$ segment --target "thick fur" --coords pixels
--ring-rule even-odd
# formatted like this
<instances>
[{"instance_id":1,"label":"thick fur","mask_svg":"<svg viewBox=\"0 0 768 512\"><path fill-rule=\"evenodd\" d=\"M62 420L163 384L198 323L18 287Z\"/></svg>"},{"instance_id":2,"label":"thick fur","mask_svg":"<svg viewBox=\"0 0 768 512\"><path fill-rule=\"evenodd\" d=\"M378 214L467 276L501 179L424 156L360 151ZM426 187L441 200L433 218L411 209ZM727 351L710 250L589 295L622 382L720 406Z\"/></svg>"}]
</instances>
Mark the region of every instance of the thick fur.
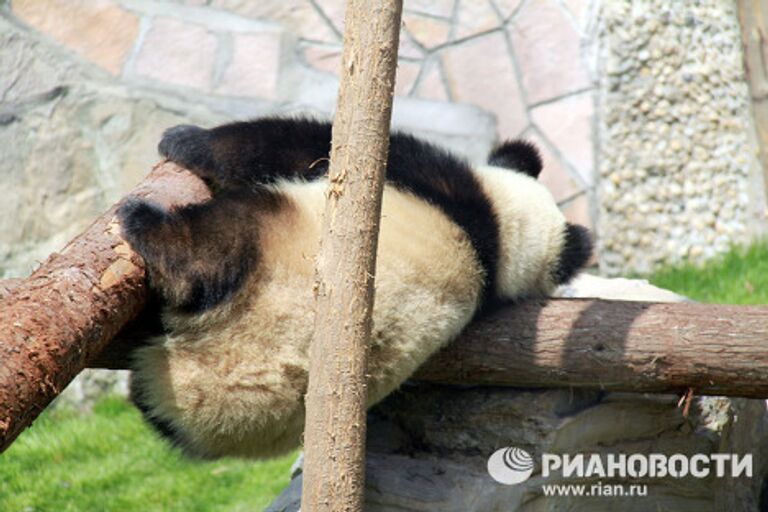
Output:
<instances>
[{"instance_id":1,"label":"thick fur","mask_svg":"<svg viewBox=\"0 0 768 512\"><path fill-rule=\"evenodd\" d=\"M130 200L118 212L126 239L146 260L153 288L164 298L163 321L166 333L135 353L131 388L133 398L150 423L190 454L205 457L230 455L265 457L282 453L299 445L304 417L303 396L307 387L308 351L314 320L312 289L315 257L318 248L327 181L322 174L330 143L330 124L304 120L266 119L207 130L182 126L168 131L159 145L163 154L199 174L211 184L215 195L209 202L168 212L140 200ZM369 361L369 406L390 393L433 353L456 336L481 309L491 303L545 295L587 262L590 247L584 231L568 226L548 192L526 172L488 166L475 169L447 153L410 136L396 133L391 139L377 260L373 339Z\"/></svg>"}]
</instances>

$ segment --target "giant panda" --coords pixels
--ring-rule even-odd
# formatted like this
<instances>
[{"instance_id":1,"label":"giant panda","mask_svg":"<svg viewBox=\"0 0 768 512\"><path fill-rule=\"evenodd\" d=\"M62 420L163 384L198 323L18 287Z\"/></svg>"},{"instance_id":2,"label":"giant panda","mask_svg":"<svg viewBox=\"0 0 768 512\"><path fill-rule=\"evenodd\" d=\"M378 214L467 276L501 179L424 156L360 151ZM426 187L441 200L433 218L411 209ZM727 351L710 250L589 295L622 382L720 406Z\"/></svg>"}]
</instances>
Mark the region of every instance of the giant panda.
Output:
<instances>
[{"instance_id":1,"label":"giant panda","mask_svg":"<svg viewBox=\"0 0 768 512\"><path fill-rule=\"evenodd\" d=\"M143 199L129 199L118 211L123 236L146 262L150 285L162 301L162 331L133 353L130 395L147 420L189 455L205 458L232 456L259 458L275 456L299 446L304 423L304 398L308 381L308 348L313 328L314 260L321 234L331 136L331 123L301 118L265 118L207 129L184 125L167 130L159 145L160 154L201 176L212 189L212 200L168 211ZM505 302L545 296L583 267L592 253L587 229L567 223L546 188L535 180L543 167L536 147L521 141L502 142L489 156L488 165L474 166L433 145L405 133L394 133L390 138L376 268L373 330L368 366L368 406L392 392L430 356L453 339L476 316Z\"/></svg>"}]
</instances>

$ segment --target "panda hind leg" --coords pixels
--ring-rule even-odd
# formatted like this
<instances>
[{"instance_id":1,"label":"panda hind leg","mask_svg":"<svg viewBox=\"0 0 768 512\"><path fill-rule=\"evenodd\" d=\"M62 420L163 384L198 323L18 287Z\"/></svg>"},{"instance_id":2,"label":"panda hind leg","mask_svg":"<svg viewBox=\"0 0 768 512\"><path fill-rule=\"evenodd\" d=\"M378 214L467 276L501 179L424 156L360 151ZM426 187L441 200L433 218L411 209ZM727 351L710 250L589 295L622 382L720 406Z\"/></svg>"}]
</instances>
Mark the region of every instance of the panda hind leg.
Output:
<instances>
[{"instance_id":1,"label":"panda hind leg","mask_svg":"<svg viewBox=\"0 0 768 512\"><path fill-rule=\"evenodd\" d=\"M153 203L137 198L128 199L117 211L123 237L145 261L151 287L160 294L165 304L182 312L200 313L228 300L237 292L257 263L256 235L253 231L254 207L258 207L258 197L236 197L224 195L202 204L192 205L169 211Z\"/></svg>"},{"instance_id":2,"label":"panda hind leg","mask_svg":"<svg viewBox=\"0 0 768 512\"><path fill-rule=\"evenodd\" d=\"M325 174L330 150L331 138L331 123L299 118L262 118L257 120L227 124L210 129L189 125L181 125L166 130L158 146L161 155L197 174L209 184L215 194L222 190L245 190L257 185L271 183L281 178L315 179Z\"/></svg>"}]
</instances>

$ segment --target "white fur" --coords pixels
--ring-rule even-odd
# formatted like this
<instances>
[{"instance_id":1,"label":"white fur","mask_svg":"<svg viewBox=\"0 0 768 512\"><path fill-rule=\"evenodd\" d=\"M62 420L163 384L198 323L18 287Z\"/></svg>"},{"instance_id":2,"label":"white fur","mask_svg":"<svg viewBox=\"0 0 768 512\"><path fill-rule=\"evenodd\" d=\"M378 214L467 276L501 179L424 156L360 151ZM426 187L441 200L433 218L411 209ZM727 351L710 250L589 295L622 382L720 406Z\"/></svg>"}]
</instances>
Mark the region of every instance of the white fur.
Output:
<instances>
[{"instance_id":1,"label":"white fur","mask_svg":"<svg viewBox=\"0 0 768 512\"><path fill-rule=\"evenodd\" d=\"M564 240L564 229L565 219L547 188L530 176L503 168L491 166L482 166L474 169L486 194L490 198L499 221L500 241L500 251L497 278L499 297L518 298L535 295L549 295L555 286L551 271L557 264Z\"/></svg>"}]
</instances>

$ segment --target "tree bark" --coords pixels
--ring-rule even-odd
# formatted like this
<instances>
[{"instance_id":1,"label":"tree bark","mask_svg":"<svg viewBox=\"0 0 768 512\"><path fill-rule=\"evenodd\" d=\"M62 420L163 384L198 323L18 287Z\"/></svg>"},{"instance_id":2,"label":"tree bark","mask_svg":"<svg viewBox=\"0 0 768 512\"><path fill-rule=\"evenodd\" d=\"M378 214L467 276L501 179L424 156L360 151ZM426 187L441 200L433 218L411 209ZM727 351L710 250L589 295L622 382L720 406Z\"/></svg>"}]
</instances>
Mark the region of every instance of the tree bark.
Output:
<instances>
[{"instance_id":1,"label":"tree bark","mask_svg":"<svg viewBox=\"0 0 768 512\"><path fill-rule=\"evenodd\" d=\"M658 303L573 299L560 299L547 302L528 302L504 309L468 327L458 340L432 358L414 375L415 379L446 383L535 387L597 387L612 391L653 392L677 392L691 388L698 394L768 398L768 307L674 303Z\"/></svg>"},{"instance_id":2,"label":"tree bark","mask_svg":"<svg viewBox=\"0 0 768 512\"><path fill-rule=\"evenodd\" d=\"M349 0L346 9L341 78L334 124L323 235L317 263L315 334L311 343L309 382L306 403L304 474L301 509L313 512L361 511L363 506L366 411L366 368L373 301L373 284L381 202L387 156L402 4L399 0Z\"/></svg>"},{"instance_id":3,"label":"tree bark","mask_svg":"<svg viewBox=\"0 0 768 512\"><path fill-rule=\"evenodd\" d=\"M59 253L52 254L28 279L5 282L0 292L2 303L0 310L0 453L4 450L18 435L115 335L119 329L140 312L146 300L144 263L121 238L113 207ZM203 200L208 197L208 191L203 182L190 173L171 164L158 165L131 194L151 199L166 206Z\"/></svg>"},{"instance_id":4,"label":"tree bark","mask_svg":"<svg viewBox=\"0 0 768 512\"><path fill-rule=\"evenodd\" d=\"M738 15L741 28L744 51L744 58L745 70L752 101L752 110L758 141L760 162L762 166L765 186L768 187L768 0L737 0Z\"/></svg>"},{"instance_id":5,"label":"tree bark","mask_svg":"<svg viewBox=\"0 0 768 512\"><path fill-rule=\"evenodd\" d=\"M23 281L22 279L13 278L9 279L0 280L0 300L3 300L6 296L10 295L11 291L20 285Z\"/></svg>"}]
</instances>

